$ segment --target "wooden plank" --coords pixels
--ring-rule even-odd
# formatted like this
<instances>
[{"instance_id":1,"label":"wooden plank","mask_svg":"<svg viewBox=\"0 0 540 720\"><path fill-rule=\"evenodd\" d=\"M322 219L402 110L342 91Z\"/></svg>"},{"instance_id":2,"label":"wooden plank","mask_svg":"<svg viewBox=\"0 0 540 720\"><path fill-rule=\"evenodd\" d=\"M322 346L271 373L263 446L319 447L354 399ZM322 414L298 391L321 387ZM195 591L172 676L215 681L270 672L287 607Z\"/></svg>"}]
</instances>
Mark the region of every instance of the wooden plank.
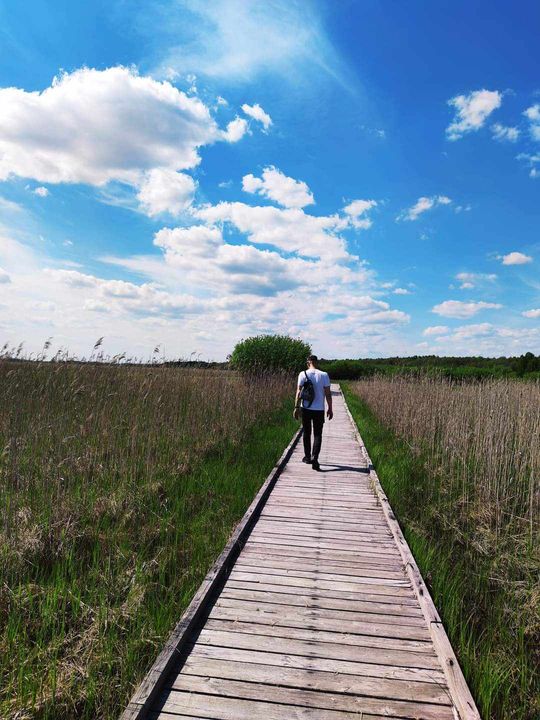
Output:
<instances>
[{"instance_id":1,"label":"wooden plank","mask_svg":"<svg viewBox=\"0 0 540 720\"><path fill-rule=\"evenodd\" d=\"M284 567L276 567L261 563L248 563L244 558L242 562L235 565L235 570L247 573L263 573L267 575L303 577L314 580L318 579L352 583L358 581L362 582L364 578L368 578L378 579L386 581L395 581L408 584L409 582L404 573L399 571L395 572L390 572L369 568L365 568L358 570L353 574L340 574L339 570L333 571L325 566L313 569L301 569L300 565Z\"/></svg>"},{"instance_id":2,"label":"wooden plank","mask_svg":"<svg viewBox=\"0 0 540 720\"><path fill-rule=\"evenodd\" d=\"M386 629L390 636L396 632L401 636L401 631L408 634L419 632L422 636L416 639L423 639L426 635L420 630L427 630L422 618L411 616L403 616L399 618L389 613L378 613L373 610L369 611L332 608L328 609L320 607L303 605L285 605L273 602L271 598L255 603L251 603L221 594L217 602L217 607L227 607L241 612L244 608L253 610L260 613L278 614L282 613L286 615L294 613L300 618L305 618L307 622L313 619L323 619L340 620L347 623L357 621L363 623L370 623L397 626Z\"/></svg>"},{"instance_id":3,"label":"wooden plank","mask_svg":"<svg viewBox=\"0 0 540 720\"><path fill-rule=\"evenodd\" d=\"M305 556L300 557L287 553L274 552L274 547L256 551L247 546L243 550L237 562L248 562L253 561L262 565L266 564L277 567L287 563L308 569L320 570L322 568L328 568L330 572L334 569L345 574L355 574L357 569L368 568L379 568L390 571L404 572L402 564L393 559L386 559L382 562L380 558L375 559L363 556L350 561L344 560L321 560L320 556L313 557Z\"/></svg>"},{"instance_id":4,"label":"wooden plank","mask_svg":"<svg viewBox=\"0 0 540 720\"><path fill-rule=\"evenodd\" d=\"M379 664L373 660L348 660L340 658L319 657L317 646L313 644L308 654L274 649L270 650L270 642L265 650L210 643L196 643L189 654L190 658L208 658L242 663L271 665L279 668L283 667L339 674L352 675L363 678L381 678L404 681L415 684L415 690L419 692L415 699L438 702L444 701L446 696L440 694L439 685L445 678L441 669L412 668L394 663L388 664Z\"/></svg>"},{"instance_id":5,"label":"wooden plank","mask_svg":"<svg viewBox=\"0 0 540 720\"><path fill-rule=\"evenodd\" d=\"M183 717L187 713L189 717L193 717L193 713L205 713L199 717L223 720L254 720L261 718L268 720L317 720L351 720L351 713L343 713L339 711L315 709L276 703L226 697L202 693L175 691L164 700L162 712L153 716L153 720L169 720L173 718ZM360 720L379 720L380 716L363 714Z\"/></svg>"},{"instance_id":6,"label":"wooden plank","mask_svg":"<svg viewBox=\"0 0 540 720\"><path fill-rule=\"evenodd\" d=\"M267 545L251 542L242 551L246 556L257 555L268 557L278 557L315 562L320 565L324 563L349 566L353 568L376 563L381 567L397 567L404 567L399 561L399 556L391 557L380 555L374 557L367 553L345 554L328 550L323 550L315 548L291 547L287 545Z\"/></svg>"},{"instance_id":7,"label":"wooden plank","mask_svg":"<svg viewBox=\"0 0 540 720\"><path fill-rule=\"evenodd\" d=\"M274 592L284 594L291 594L298 597L306 597L314 599L323 598L339 599L344 602L363 603L383 603L386 605L392 605L407 606L415 609L419 608L412 593L407 596L391 594L375 593L370 592L371 588L367 586L364 592L354 592L332 589L327 590L319 588L315 590L294 586L272 583L257 583L242 581L229 581L226 586L228 587L255 592L261 588L266 588Z\"/></svg>"},{"instance_id":8,"label":"wooden plank","mask_svg":"<svg viewBox=\"0 0 540 720\"><path fill-rule=\"evenodd\" d=\"M222 630L203 629L197 639L197 644L211 645L223 647L231 647L255 650L267 649L272 652L301 655L309 657L313 656L321 658L397 666L434 671L443 674L440 666L435 656L403 650L392 650L331 642L322 642L314 640L301 640L293 638L274 636L266 636Z\"/></svg>"},{"instance_id":9,"label":"wooden plank","mask_svg":"<svg viewBox=\"0 0 540 720\"><path fill-rule=\"evenodd\" d=\"M350 713L359 720L367 717L365 713L373 713L378 718L403 717L421 717L425 720L451 720L452 714L447 706L422 704L419 716L418 704L405 701L392 701L330 692L302 689L216 678L204 678L193 675L181 675L175 683L175 689L191 692L204 692L224 697L244 698L282 703L292 706L290 710L290 719L295 718L296 706L324 710L347 712L347 720L352 720ZM324 717L331 718L331 714Z\"/></svg>"},{"instance_id":10,"label":"wooden plank","mask_svg":"<svg viewBox=\"0 0 540 720\"><path fill-rule=\"evenodd\" d=\"M318 670L312 665L317 665L319 661L304 658L304 668L297 656L291 656L290 662L294 664L271 664L262 657L260 662L239 659L243 657L257 658L257 653L245 651L206 647L201 646L194 649L187 659L181 673L232 679L240 678L277 685L293 686L301 679L304 687L333 692L345 692L374 697L449 705L447 689L438 684L420 681L403 680L360 674L353 674ZM273 653L268 653L267 660L273 660Z\"/></svg>"},{"instance_id":11,"label":"wooden plank","mask_svg":"<svg viewBox=\"0 0 540 720\"><path fill-rule=\"evenodd\" d=\"M274 524L266 523L261 523L258 527L258 531L263 534L278 535L282 535L315 539L334 539L344 542L376 542L380 544L384 543L391 539L391 535L381 533L359 532L349 532L342 530L327 530L307 527L299 528L292 523L284 527L282 522L281 527Z\"/></svg>"},{"instance_id":12,"label":"wooden plank","mask_svg":"<svg viewBox=\"0 0 540 720\"><path fill-rule=\"evenodd\" d=\"M318 591L316 595L301 594L288 588L289 592L283 592L283 586L270 585L258 585L256 589L247 588L239 583L232 582L227 584L221 594L221 598L231 598L258 603L275 603L290 606L344 610L367 613L377 613L387 615L396 618L395 622L403 622L404 618L410 617L419 618L424 621L423 617L416 608L401 604L352 600L333 596L329 597L320 593L329 593L333 591Z\"/></svg>"},{"instance_id":13,"label":"wooden plank","mask_svg":"<svg viewBox=\"0 0 540 720\"><path fill-rule=\"evenodd\" d=\"M312 609L301 614L296 608L294 612L271 612L243 607L240 611L236 608L226 606L225 602L220 601L210 612L210 617L217 619L223 618L240 622L255 622L261 624L303 628L308 627L315 629L340 632L344 626L343 620L332 618L323 618L318 615L318 611ZM347 631L352 634L388 637L398 639L430 642L429 632L424 628L404 626L402 627L384 623L364 622L356 621L347 621Z\"/></svg>"},{"instance_id":14,"label":"wooden plank","mask_svg":"<svg viewBox=\"0 0 540 720\"><path fill-rule=\"evenodd\" d=\"M263 572L244 572L240 569L235 569L231 572L230 579L246 581L254 583L265 582L270 582L281 585L308 588L314 591L319 589L342 590L349 592L375 592L375 588L384 594L400 594L401 591L410 587L408 581L382 578L356 577L353 581L327 580L321 578L297 577L290 575L273 575Z\"/></svg>"},{"instance_id":15,"label":"wooden plank","mask_svg":"<svg viewBox=\"0 0 540 720\"><path fill-rule=\"evenodd\" d=\"M313 540L308 539L304 540L293 536L288 536L284 534L278 537L267 535L259 531L254 531L251 541L254 543L269 545L269 544L284 545L291 547L313 548L317 549L338 550L342 553L353 553L364 552L372 555L395 556L399 556L398 550L389 543L351 543L335 541Z\"/></svg>"},{"instance_id":16,"label":"wooden plank","mask_svg":"<svg viewBox=\"0 0 540 720\"><path fill-rule=\"evenodd\" d=\"M128 705L122 715L120 720L142 720L148 712L154 700L162 690L166 675L178 659L186 641L193 631L203 614L207 611L210 600L218 587L223 584L229 567L233 564L259 515L281 472L288 462L301 435L301 429L295 434L258 492L220 555L206 576L191 602L172 632L163 649L142 681L136 689Z\"/></svg>"},{"instance_id":17,"label":"wooden plank","mask_svg":"<svg viewBox=\"0 0 540 720\"><path fill-rule=\"evenodd\" d=\"M323 642L338 645L352 645L356 647L365 647L405 651L407 652L420 653L424 656L436 657L431 643L423 641L404 640L399 638L390 638L382 636L363 636L345 631L343 626L337 630L331 631L303 627L279 626L281 625L257 623L257 620L240 622L230 619L209 617L204 625L205 629L224 630L234 632L249 633L266 636L291 638L321 643ZM423 658L410 663L412 667L424 667Z\"/></svg>"},{"instance_id":18,"label":"wooden plank","mask_svg":"<svg viewBox=\"0 0 540 720\"><path fill-rule=\"evenodd\" d=\"M275 559L267 559L260 557L256 559L246 554L241 554L237 561L235 567L247 572L250 567L254 569L263 568L271 574L284 574L277 571L282 571L286 574L296 575L302 577L312 577L339 576L343 580L348 577L352 578L365 576L404 580L406 576L402 568L391 568L369 565L359 566L353 569L348 566L332 566L327 563L323 565L315 563L304 562L284 557L280 561Z\"/></svg>"}]
</instances>

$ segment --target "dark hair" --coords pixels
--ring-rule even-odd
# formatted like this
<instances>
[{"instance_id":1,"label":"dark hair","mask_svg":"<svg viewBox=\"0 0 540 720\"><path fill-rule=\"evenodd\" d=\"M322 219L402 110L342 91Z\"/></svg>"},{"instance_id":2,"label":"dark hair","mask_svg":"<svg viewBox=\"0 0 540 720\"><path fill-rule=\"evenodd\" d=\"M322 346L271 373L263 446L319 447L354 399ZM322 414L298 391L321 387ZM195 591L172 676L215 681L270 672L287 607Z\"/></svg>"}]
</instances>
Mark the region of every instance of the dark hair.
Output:
<instances>
[{"instance_id":1,"label":"dark hair","mask_svg":"<svg viewBox=\"0 0 540 720\"><path fill-rule=\"evenodd\" d=\"M318 357L315 355L312 355L308 356L307 360L313 363L319 362L318 361Z\"/></svg>"}]
</instances>

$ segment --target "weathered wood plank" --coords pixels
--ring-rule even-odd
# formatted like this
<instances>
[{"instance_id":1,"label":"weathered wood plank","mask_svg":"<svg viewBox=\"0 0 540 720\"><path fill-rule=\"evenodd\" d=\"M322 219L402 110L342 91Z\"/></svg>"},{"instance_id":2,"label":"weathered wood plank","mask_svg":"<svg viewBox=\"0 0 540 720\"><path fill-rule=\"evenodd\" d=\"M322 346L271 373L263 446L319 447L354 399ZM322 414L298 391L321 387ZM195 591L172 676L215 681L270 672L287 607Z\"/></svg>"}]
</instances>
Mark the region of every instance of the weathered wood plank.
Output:
<instances>
[{"instance_id":1,"label":"weathered wood plank","mask_svg":"<svg viewBox=\"0 0 540 720\"><path fill-rule=\"evenodd\" d=\"M342 625L339 629L331 631L308 627L294 627L283 625L258 623L256 618L252 622L245 620L241 622L223 617L218 618L210 617L206 622L204 627L208 629L221 630L225 629L232 632L251 633L264 636L292 638L316 642L325 642L338 645L350 644L356 647L367 647L394 650L403 650L409 652L420 653L424 656L436 657L431 643L424 641L416 641L380 636L365 636L351 633ZM412 667L423 666L418 664L421 660L410 663Z\"/></svg>"},{"instance_id":2,"label":"weathered wood plank","mask_svg":"<svg viewBox=\"0 0 540 720\"><path fill-rule=\"evenodd\" d=\"M435 656L426 656L421 653L412 653L408 651L384 649L323 642L301 640L276 636L260 636L223 630L219 631L208 629L204 629L197 638L197 644L211 645L222 647L240 648L247 650L259 650L263 649L273 652L356 662L371 663L427 670L438 673L442 678L442 671ZM429 681L435 676L429 675Z\"/></svg>"},{"instance_id":3,"label":"weathered wood plank","mask_svg":"<svg viewBox=\"0 0 540 720\"><path fill-rule=\"evenodd\" d=\"M327 692L270 685L262 683L248 683L237 680L229 680L218 678L204 678L193 675L181 675L175 683L175 689L191 692L205 692L225 697L232 697L283 703L292 706L290 718L295 718L296 706L326 710L337 710L347 713L347 720L353 720L348 713L354 713L353 717L359 720L370 716L365 713L373 713L378 717L390 718L395 717L404 718L421 717L425 720L451 720L452 716L449 706L422 704L420 711L418 704L405 701L395 701ZM331 714L324 717L331 718Z\"/></svg>"},{"instance_id":4,"label":"weathered wood plank","mask_svg":"<svg viewBox=\"0 0 540 720\"><path fill-rule=\"evenodd\" d=\"M341 610L346 610L356 612L383 614L387 616L396 617L395 622L400 623L407 617L419 618L423 622L423 616L413 607L401 604L397 604L351 600L333 596L329 597L321 594L329 591L318 591L315 595L301 594L288 588L269 584L259 586L255 589L247 588L240 583L228 583L221 594L221 598L230 598L258 603L264 603L268 602L288 606Z\"/></svg>"},{"instance_id":5,"label":"weathered wood plank","mask_svg":"<svg viewBox=\"0 0 540 720\"><path fill-rule=\"evenodd\" d=\"M320 662L316 659L310 660L291 656L290 664L270 664L269 660L274 659L272 653L267 653L267 662L242 661L241 657L255 657L257 653L252 653L226 649L197 646L186 661L181 674L192 674L233 679L248 678L276 685L294 686L300 679L306 688L335 692L345 692L382 698L388 698L445 705L450 705L447 689L439 684L420 681L403 680L359 674L352 674L317 670L314 666ZM306 661L302 667L302 660Z\"/></svg>"},{"instance_id":6,"label":"weathered wood plank","mask_svg":"<svg viewBox=\"0 0 540 720\"><path fill-rule=\"evenodd\" d=\"M212 609L210 617L217 619L223 618L240 622L255 622L260 624L308 628L341 632L345 624L343 619L321 617L316 610L310 610L303 613L297 609L293 612L271 612L244 607L240 609L228 606L224 599ZM431 641L428 629L412 626L398 626L384 623L364 622L355 620L346 622L347 631L351 634L379 636L409 640Z\"/></svg>"}]
</instances>

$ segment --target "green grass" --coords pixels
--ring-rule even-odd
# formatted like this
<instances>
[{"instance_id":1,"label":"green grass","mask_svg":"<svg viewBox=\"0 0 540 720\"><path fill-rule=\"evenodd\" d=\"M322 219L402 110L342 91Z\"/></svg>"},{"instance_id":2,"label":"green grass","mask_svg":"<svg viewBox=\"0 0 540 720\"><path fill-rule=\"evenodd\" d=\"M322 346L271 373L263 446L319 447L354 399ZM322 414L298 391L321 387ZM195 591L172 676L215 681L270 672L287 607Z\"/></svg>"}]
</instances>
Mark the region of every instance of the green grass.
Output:
<instances>
[{"instance_id":1,"label":"green grass","mask_svg":"<svg viewBox=\"0 0 540 720\"><path fill-rule=\"evenodd\" d=\"M422 456L412 452L410 446L381 424L367 405L343 383L345 397L391 504L439 611L452 644L483 718L495 720L537 720L540 716L540 675L533 659L534 649L525 644L526 628L520 622L520 607L508 606L508 597L490 580L493 558L483 556L466 538L453 535L450 504L448 516L442 516L425 505L428 484L439 481L426 472Z\"/></svg>"},{"instance_id":2,"label":"green grass","mask_svg":"<svg viewBox=\"0 0 540 720\"><path fill-rule=\"evenodd\" d=\"M12 404L0 405L0 486L5 502L0 515L0 715L5 720L116 720L223 547L298 426L291 416L290 380L267 378L266 384L246 385L239 377L224 381L221 376L193 375L183 369L91 368L57 368L31 366L8 370L0 390L19 403L17 425L10 418Z\"/></svg>"}]
</instances>

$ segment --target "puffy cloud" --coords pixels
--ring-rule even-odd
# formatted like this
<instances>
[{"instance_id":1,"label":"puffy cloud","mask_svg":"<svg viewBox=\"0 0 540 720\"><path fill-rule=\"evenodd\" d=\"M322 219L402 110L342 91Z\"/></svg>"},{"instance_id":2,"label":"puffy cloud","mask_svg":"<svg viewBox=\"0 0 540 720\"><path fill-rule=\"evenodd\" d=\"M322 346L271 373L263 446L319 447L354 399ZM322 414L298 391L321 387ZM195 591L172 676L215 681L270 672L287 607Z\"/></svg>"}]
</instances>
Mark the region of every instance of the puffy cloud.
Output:
<instances>
[{"instance_id":1,"label":"puffy cloud","mask_svg":"<svg viewBox=\"0 0 540 720\"><path fill-rule=\"evenodd\" d=\"M504 126L498 123L491 126L493 134L494 139L500 141L516 142L519 138L520 132L519 128L516 127Z\"/></svg>"},{"instance_id":2,"label":"puffy cloud","mask_svg":"<svg viewBox=\"0 0 540 720\"><path fill-rule=\"evenodd\" d=\"M452 141L460 139L465 134L470 132L477 131L484 125L491 113L501 106L502 100L502 94L498 91L489 91L484 89L482 90L473 91L467 95L458 95L448 101L448 104L454 107L456 112L453 122L449 126L446 131L447 138Z\"/></svg>"},{"instance_id":3,"label":"puffy cloud","mask_svg":"<svg viewBox=\"0 0 540 720\"><path fill-rule=\"evenodd\" d=\"M532 257L520 252L515 251L510 253L503 256L498 256L498 259L501 260L503 265L520 265L529 263L533 261Z\"/></svg>"},{"instance_id":4,"label":"puffy cloud","mask_svg":"<svg viewBox=\"0 0 540 720\"><path fill-rule=\"evenodd\" d=\"M497 275L492 273L487 274L487 273L460 272L454 276L460 283L460 289L471 289L484 282L493 282L497 280Z\"/></svg>"},{"instance_id":5,"label":"puffy cloud","mask_svg":"<svg viewBox=\"0 0 540 720\"><path fill-rule=\"evenodd\" d=\"M377 201L371 200L356 199L352 201L343 208L343 212L348 216L350 222L356 229L368 229L372 226L372 221L369 217L364 217L369 210L378 205Z\"/></svg>"},{"instance_id":6,"label":"puffy cloud","mask_svg":"<svg viewBox=\"0 0 540 720\"><path fill-rule=\"evenodd\" d=\"M538 309L532 309L525 311L521 312L524 317L533 319L540 318L540 308L536 308Z\"/></svg>"},{"instance_id":7,"label":"puffy cloud","mask_svg":"<svg viewBox=\"0 0 540 720\"><path fill-rule=\"evenodd\" d=\"M39 186L33 190L33 193L39 196L40 197L46 197L49 195L49 191L46 187L42 186Z\"/></svg>"},{"instance_id":8,"label":"puffy cloud","mask_svg":"<svg viewBox=\"0 0 540 720\"><path fill-rule=\"evenodd\" d=\"M146 171L156 167L178 170L191 168L199 164L198 148L219 139L219 131L206 106L197 97L189 97L169 83L138 75L134 70L118 66L101 71L84 68L55 78L51 86L42 92L28 92L15 88L0 89L0 178L5 179L11 174L51 183L69 182L102 185L114 180L137 185Z\"/></svg>"},{"instance_id":9,"label":"puffy cloud","mask_svg":"<svg viewBox=\"0 0 540 720\"><path fill-rule=\"evenodd\" d=\"M263 127L266 131L272 124L272 120L269 114L266 113L260 105L257 103L253 105L245 104L241 106L242 110L245 114L263 125Z\"/></svg>"},{"instance_id":10,"label":"puffy cloud","mask_svg":"<svg viewBox=\"0 0 540 720\"><path fill-rule=\"evenodd\" d=\"M442 195L437 196L425 197L420 197L415 204L411 207L402 211L395 220L398 221L403 220L408 221L416 221L420 215L433 208L440 205L449 205L452 201L449 197Z\"/></svg>"},{"instance_id":11,"label":"puffy cloud","mask_svg":"<svg viewBox=\"0 0 540 720\"><path fill-rule=\"evenodd\" d=\"M164 228L155 233L154 244L164 250L166 254L182 258L205 258L214 256L218 249L223 243L223 237L220 229L216 227L207 227L202 224L183 228Z\"/></svg>"},{"instance_id":12,"label":"puffy cloud","mask_svg":"<svg viewBox=\"0 0 540 720\"><path fill-rule=\"evenodd\" d=\"M430 326L424 329L423 334L425 336L432 336L443 335L449 332L449 327L440 325L438 326Z\"/></svg>"},{"instance_id":13,"label":"puffy cloud","mask_svg":"<svg viewBox=\"0 0 540 720\"><path fill-rule=\"evenodd\" d=\"M448 300L436 305L432 308L432 312L444 317L457 318L468 318L473 316L482 310L487 309L499 309L503 306L501 304L481 301L475 302L469 302Z\"/></svg>"},{"instance_id":14,"label":"puffy cloud","mask_svg":"<svg viewBox=\"0 0 540 720\"><path fill-rule=\"evenodd\" d=\"M454 339L459 340L484 336L493 334L494 329L493 325L489 323L482 323L478 324L473 324L461 326L454 329L453 335Z\"/></svg>"},{"instance_id":15,"label":"puffy cloud","mask_svg":"<svg viewBox=\"0 0 540 720\"><path fill-rule=\"evenodd\" d=\"M525 115L530 122L529 130L532 138L537 141L540 141L540 105L538 103L526 109L523 114Z\"/></svg>"},{"instance_id":16,"label":"puffy cloud","mask_svg":"<svg viewBox=\"0 0 540 720\"><path fill-rule=\"evenodd\" d=\"M164 212L168 212L173 215L178 215L191 205L196 187L195 181L187 174L164 168L155 168L146 173L141 183L137 198L143 210L152 217Z\"/></svg>"},{"instance_id":17,"label":"puffy cloud","mask_svg":"<svg viewBox=\"0 0 540 720\"><path fill-rule=\"evenodd\" d=\"M314 198L309 188L305 182L297 180L287 176L278 169L271 166L264 169L260 178L255 177L253 174L244 175L242 183L243 190L250 193L255 193L271 199L283 206L289 208L300 208L314 203Z\"/></svg>"},{"instance_id":18,"label":"puffy cloud","mask_svg":"<svg viewBox=\"0 0 540 720\"><path fill-rule=\"evenodd\" d=\"M230 223L247 236L250 242L259 245L269 245L289 253L293 252L308 257L320 257L331 258L335 261L349 259L344 240L334 233L340 226L340 219L336 216L315 216L304 213L300 208L290 208L282 209L271 206L252 206L238 202L220 202L220 204L204 206L195 211L195 215L209 224L220 222Z\"/></svg>"},{"instance_id":19,"label":"puffy cloud","mask_svg":"<svg viewBox=\"0 0 540 720\"><path fill-rule=\"evenodd\" d=\"M248 130L248 124L246 120L237 116L235 119L229 122L224 133L223 132L223 137L227 142L234 143L239 141L245 134Z\"/></svg>"},{"instance_id":20,"label":"puffy cloud","mask_svg":"<svg viewBox=\"0 0 540 720\"><path fill-rule=\"evenodd\" d=\"M10 276L4 269L0 267L0 284L6 284L11 282L11 280Z\"/></svg>"}]
</instances>

